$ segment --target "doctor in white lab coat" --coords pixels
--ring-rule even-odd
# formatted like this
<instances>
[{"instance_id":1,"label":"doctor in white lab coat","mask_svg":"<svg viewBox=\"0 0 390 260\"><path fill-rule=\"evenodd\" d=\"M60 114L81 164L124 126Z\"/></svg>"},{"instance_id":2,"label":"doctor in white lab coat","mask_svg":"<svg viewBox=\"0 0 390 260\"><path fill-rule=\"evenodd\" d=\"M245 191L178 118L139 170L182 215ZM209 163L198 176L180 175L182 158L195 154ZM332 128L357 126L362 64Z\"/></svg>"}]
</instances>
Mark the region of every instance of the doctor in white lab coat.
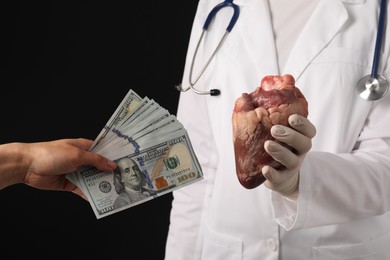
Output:
<instances>
[{"instance_id":1,"label":"doctor in white lab coat","mask_svg":"<svg viewBox=\"0 0 390 260\"><path fill-rule=\"evenodd\" d=\"M384 260L390 258L390 93L378 101L366 101L360 98L355 87L360 78L371 73L379 13L380 0L235 0L240 9L240 15L235 26L218 52L195 86L200 90L221 89L220 96L198 95L191 91L181 93L177 116L188 131L204 173L203 180L173 192L174 197L166 249L166 260L228 260L233 259L286 260L335 259ZM315 126L316 134L312 140L311 149L304 157L299 170L299 193L296 199L288 198L262 184L254 189L244 189L236 177L232 136L232 112L235 100L244 92L249 93L259 86L262 76L292 74L309 104L309 121ZM225 30L232 14L232 8L225 8L218 13L201 44L194 66L194 79L206 63ZM190 68L195 47L199 39L206 16L222 0L200 0L193 26L183 78L183 87L188 85ZM390 51L390 33L388 28L385 34L378 73L390 79L389 55Z\"/></svg>"}]
</instances>

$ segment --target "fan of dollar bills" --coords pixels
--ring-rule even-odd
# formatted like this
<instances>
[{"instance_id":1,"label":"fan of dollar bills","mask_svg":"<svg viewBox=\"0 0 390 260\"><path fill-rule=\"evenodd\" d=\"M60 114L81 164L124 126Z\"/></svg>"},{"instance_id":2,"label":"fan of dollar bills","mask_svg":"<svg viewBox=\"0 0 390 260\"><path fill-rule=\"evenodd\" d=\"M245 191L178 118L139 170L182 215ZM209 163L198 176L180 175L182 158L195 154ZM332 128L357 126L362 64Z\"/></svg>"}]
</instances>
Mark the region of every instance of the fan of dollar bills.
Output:
<instances>
[{"instance_id":1,"label":"fan of dollar bills","mask_svg":"<svg viewBox=\"0 0 390 260\"><path fill-rule=\"evenodd\" d=\"M177 118L153 100L146 97L142 98L136 93L131 88L127 94L95 140L90 149L91 150L117 162L118 168L111 172L102 172L93 167L84 167L73 173L68 175L68 179L78 186L87 197L98 219L137 205L202 179L203 175L200 165L194 152L187 132ZM135 190L126 186L126 181L131 183L132 179L143 179L139 183L139 187Z\"/></svg>"}]
</instances>

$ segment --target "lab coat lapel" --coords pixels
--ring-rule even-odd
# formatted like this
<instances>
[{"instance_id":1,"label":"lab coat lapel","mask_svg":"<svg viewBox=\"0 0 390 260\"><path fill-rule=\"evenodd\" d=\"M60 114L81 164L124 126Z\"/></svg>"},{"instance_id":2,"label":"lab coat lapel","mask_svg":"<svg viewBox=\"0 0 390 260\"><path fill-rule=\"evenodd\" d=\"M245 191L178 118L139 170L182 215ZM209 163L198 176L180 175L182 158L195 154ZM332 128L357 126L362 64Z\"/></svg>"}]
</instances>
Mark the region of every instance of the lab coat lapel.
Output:
<instances>
[{"instance_id":1,"label":"lab coat lapel","mask_svg":"<svg viewBox=\"0 0 390 260\"><path fill-rule=\"evenodd\" d=\"M274 74L278 72L278 68L276 52L272 26L268 3L268 0L235 0L234 2L241 7L240 19L238 19L239 27L238 33L240 38L245 40L240 47L240 52L249 52L251 66L253 66L260 75Z\"/></svg>"},{"instance_id":2,"label":"lab coat lapel","mask_svg":"<svg viewBox=\"0 0 390 260\"><path fill-rule=\"evenodd\" d=\"M303 72L316 56L322 51L338 32L349 17L341 0L321 0L312 15L293 47L290 54L285 67L282 71L282 74L288 73L293 75L297 80Z\"/></svg>"}]
</instances>

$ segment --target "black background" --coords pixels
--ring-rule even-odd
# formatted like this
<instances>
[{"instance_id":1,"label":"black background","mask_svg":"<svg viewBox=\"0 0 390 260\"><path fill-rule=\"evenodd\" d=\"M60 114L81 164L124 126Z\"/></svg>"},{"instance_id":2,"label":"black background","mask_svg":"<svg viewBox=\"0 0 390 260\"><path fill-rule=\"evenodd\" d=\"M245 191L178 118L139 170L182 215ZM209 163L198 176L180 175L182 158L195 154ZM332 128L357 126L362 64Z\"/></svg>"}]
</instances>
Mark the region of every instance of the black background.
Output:
<instances>
[{"instance_id":1,"label":"black background","mask_svg":"<svg viewBox=\"0 0 390 260\"><path fill-rule=\"evenodd\" d=\"M94 140L130 88L134 90L141 96L152 98L175 115L179 93L173 88L181 79L188 40L196 7L197 0L145 1L79 1L3 1L0 5L1 50L0 99L0 143L49 141L54 139L84 137ZM56 191L42 191L20 184L0 190L1 255L10 255L7 259L68 257L106 259L126 258L131 259L163 259L168 228L172 195L168 194L145 203L110 216L97 220L89 203L72 193Z\"/></svg>"}]
</instances>

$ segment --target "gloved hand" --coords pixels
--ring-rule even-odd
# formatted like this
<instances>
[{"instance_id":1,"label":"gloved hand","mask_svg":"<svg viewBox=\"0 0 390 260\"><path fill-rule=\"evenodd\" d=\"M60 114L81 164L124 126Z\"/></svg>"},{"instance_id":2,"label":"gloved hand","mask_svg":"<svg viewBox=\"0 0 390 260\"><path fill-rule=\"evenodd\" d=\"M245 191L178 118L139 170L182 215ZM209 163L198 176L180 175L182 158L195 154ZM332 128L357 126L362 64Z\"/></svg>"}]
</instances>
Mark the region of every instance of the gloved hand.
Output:
<instances>
[{"instance_id":1,"label":"gloved hand","mask_svg":"<svg viewBox=\"0 0 390 260\"><path fill-rule=\"evenodd\" d=\"M299 173L301 165L308 151L311 149L312 145L311 140L315 136L316 132L315 126L306 118L296 114L289 116L288 121L291 127L292 128L280 125L274 125L271 129L271 135L277 140L275 141L267 140L264 145L266 151L277 161L282 165L276 169L269 166L264 166L262 169L262 173L267 180L263 184L270 189L280 193L282 195L291 200L295 200L298 196L299 178Z\"/></svg>"}]
</instances>

